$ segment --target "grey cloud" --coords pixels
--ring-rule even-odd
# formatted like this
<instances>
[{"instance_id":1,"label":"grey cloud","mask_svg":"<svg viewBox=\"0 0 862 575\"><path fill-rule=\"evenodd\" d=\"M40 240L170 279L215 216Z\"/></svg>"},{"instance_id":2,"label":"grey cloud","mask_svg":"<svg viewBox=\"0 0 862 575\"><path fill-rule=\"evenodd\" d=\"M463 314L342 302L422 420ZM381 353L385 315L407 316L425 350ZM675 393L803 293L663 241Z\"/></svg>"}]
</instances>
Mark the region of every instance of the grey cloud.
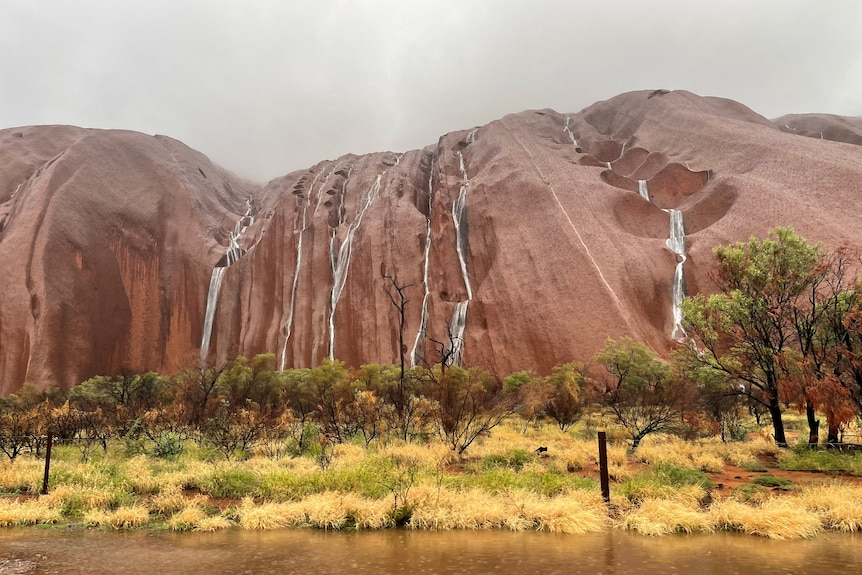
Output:
<instances>
[{"instance_id":1,"label":"grey cloud","mask_svg":"<svg viewBox=\"0 0 862 575\"><path fill-rule=\"evenodd\" d=\"M675 0L584 2L511 0L410 2L389 0L339 1L174 1L46 0L35 4L0 0L0 127L58 122L168 134L242 175L263 180L349 152L411 149L432 143L444 132L480 125L512 111L549 107L568 113L628 90L664 87L735 99L768 117L811 111L862 116L862 3L851 0L816 2L794 0L698 2Z\"/></svg>"}]
</instances>

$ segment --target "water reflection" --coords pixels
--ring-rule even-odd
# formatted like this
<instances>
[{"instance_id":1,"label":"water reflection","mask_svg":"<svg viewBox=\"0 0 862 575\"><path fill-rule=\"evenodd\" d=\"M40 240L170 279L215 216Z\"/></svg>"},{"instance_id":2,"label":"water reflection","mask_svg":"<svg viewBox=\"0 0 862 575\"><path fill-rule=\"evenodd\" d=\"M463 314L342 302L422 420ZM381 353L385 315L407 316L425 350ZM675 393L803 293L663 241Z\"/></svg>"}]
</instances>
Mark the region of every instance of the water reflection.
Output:
<instances>
[{"instance_id":1,"label":"water reflection","mask_svg":"<svg viewBox=\"0 0 862 575\"><path fill-rule=\"evenodd\" d=\"M801 575L827 572L862 573L862 537L827 533L809 541L772 541L750 536L728 534L679 536L650 538L618 531L576 536L489 531L417 532L401 530L339 533L305 530L255 532L235 530L209 534L129 533L24 529L0 530L0 575L7 573L115 574L268 574L301 573L313 575L342 574L493 574L644 575L659 573L681 573L703 575ZM27 571L12 571L16 565Z\"/></svg>"}]
</instances>

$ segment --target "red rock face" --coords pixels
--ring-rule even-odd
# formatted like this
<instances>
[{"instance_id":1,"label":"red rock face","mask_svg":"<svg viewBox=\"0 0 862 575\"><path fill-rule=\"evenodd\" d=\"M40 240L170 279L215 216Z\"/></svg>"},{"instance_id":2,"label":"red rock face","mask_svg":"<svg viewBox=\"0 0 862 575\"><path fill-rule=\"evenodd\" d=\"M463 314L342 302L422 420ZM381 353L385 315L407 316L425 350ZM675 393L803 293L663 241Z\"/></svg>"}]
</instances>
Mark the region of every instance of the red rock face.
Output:
<instances>
[{"instance_id":1,"label":"red rock face","mask_svg":"<svg viewBox=\"0 0 862 575\"><path fill-rule=\"evenodd\" d=\"M862 228L856 220L862 206L862 157L857 146L786 131L738 103L681 92L623 94L568 116L548 110L517 113L477 129L448 134L423 150L341 157L256 187L237 180L176 140L132 133L61 127L22 128L0 131L0 254L8 270L0 279L0 373L4 393L26 382L67 387L95 374L147 369L169 372L199 364L212 268L224 267L205 360L218 363L239 354L275 353L284 367L310 366L331 355L350 364L399 361L398 314L386 292L385 274L408 286L403 351L408 362L437 361L438 342L448 342L448 332L463 334L463 364L483 366L501 377L519 369L544 373L560 362L589 359L609 337L632 336L665 353L671 343L673 279L678 257L667 246L671 210L681 210L685 226L685 281L689 294L711 289L712 246L762 235L776 225L792 225L805 238L832 246L862 246Z\"/></svg>"}]
</instances>

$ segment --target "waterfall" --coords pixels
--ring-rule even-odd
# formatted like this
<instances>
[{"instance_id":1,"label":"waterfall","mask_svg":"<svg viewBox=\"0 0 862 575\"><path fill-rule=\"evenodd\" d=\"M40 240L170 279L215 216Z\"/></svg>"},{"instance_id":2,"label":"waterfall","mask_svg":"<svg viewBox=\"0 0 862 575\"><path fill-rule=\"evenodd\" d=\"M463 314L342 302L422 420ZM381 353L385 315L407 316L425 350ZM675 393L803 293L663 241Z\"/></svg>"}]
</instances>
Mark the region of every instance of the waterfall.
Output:
<instances>
[{"instance_id":1,"label":"waterfall","mask_svg":"<svg viewBox=\"0 0 862 575\"><path fill-rule=\"evenodd\" d=\"M577 147L577 140L569 127L570 122L571 118L568 116L566 116L566 122L563 131L567 134L573 145L573 146Z\"/></svg>"},{"instance_id":2,"label":"waterfall","mask_svg":"<svg viewBox=\"0 0 862 575\"><path fill-rule=\"evenodd\" d=\"M612 167L611 162L607 161L609 162L605 162L605 165L607 169L612 170Z\"/></svg>"},{"instance_id":3,"label":"waterfall","mask_svg":"<svg viewBox=\"0 0 862 575\"><path fill-rule=\"evenodd\" d=\"M229 235L229 244L225 252L225 265L214 267L211 277L208 290L200 350L200 362L201 368L205 366L210 344L212 331L217 305L219 293L225 271L229 267L238 261L244 254L239 244L240 238L254 222L253 210L250 197L246 202L247 211L235 224L234 228Z\"/></svg>"},{"instance_id":4,"label":"waterfall","mask_svg":"<svg viewBox=\"0 0 862 575\"><path fill-rule=\"evenodd\" d=\"M649 202L650 200L647 184L647 180L638 180L638 192L640 196Z\"/></svg>"},{"instance_id":5,"label":"waterfall","mask_svg":"<svg viewBox=\"0 0 862 575\"><path fill-rule=\"evenodd\" d=\"M292 284L288 315L288 318L282 329L284 336L281 351L279 358L279 371L283 371L285 367L287 345L292 332L292 326L294 317L296 296L298 282L302 261L303 237L308 225L307 220L307 210L313 194L314 185L322 172L317 174L310 184L308 198L304 201L303 206L301 224L297 240L296 259ZM323 195L322 191L326 184L334 168L333 168L324 180L318 191L319 198ZM303 201L301 197L296 196L297 204Z\"/></svg>"},{"instance_id":6,"label":"waterfall","mask_svg":"<svg viewBox=\"0 0 862 575\"><path fill-rule=\"evenodd\" d=\"M203 332L200 353L200 365L204 367L210 343L212 328L221 284L226 267L215 267L212 272L209 286L205 311Z\"/></svg>"},{"instance_id":7,"label":"waterfall","mask_svg":"<svg viewBox=\"0 0 862 575\"><path fill-rule=\"evenodd\" d=\"M334 349L335 341L334 318L338 302L347 278L354 236L367 210L378 196L384 171L378 174L376 181L366 193L360 205L355 219L349 226L344 238L339 247L336 249L337 230L333 228L330 243L330 260L333 277L333 287L331 293L329 324L329 333L330 337L329 348L329 358L334 360Z\"/></svg>"},{"instance_id":8,"label":"waterfall","mask_svg":"<svg viewBox=\"0 0 862 575\"><path fill-rule=\"evenodd\" d=\"M682 211L677 210L667 210L670 215L669 237L666 243L667 247L680 258L677 264L674 275L672 300L673 308L673 322L672 339L683 342L687 337L682 325L682 314L681 305L685 295L685 285L683 267L686 260L685 251L685 234Z\"/></svg>"},{"instance_id":9,"label":"waterfall","mask_svg":"<svg viewBox=\"0 0 862 575\"><path fill-rule=\"evenodd\" d=\"M415 367L420 362L424 360L424 356L425 340L427 332L427 323L428 303L430 295L430 290L428 278L429 274L429 267L430 251L432 236L431 215L433 192L433 180L434 160L432 159L428 182L428 214L426 217L426 240L424 254L423 278L424 294L422 303L420 324L410 357L411 359L411 367Z\"/></svg>"},{"instance_id":10,"label":"waterfall","mask_svg":"<svg viewBox=\"0 0 862 575\"><path fill-rule=\"evenodd\" d=\"M459 195L452 207L452 215L456 237L456 249L458 256L467 295L467 300L457 303L455 308L450 326L453 344L452 356L453 364L460 365L463 358L463 344L466 325L466 317L468 305L473 298L472 289L467 268L466 253L469 244L466 224L467 220L466 207L467 190L469 182L462 153L458 152L460 169L462 176L462 184L460 188Z\"/></svg>"}]
</instances>

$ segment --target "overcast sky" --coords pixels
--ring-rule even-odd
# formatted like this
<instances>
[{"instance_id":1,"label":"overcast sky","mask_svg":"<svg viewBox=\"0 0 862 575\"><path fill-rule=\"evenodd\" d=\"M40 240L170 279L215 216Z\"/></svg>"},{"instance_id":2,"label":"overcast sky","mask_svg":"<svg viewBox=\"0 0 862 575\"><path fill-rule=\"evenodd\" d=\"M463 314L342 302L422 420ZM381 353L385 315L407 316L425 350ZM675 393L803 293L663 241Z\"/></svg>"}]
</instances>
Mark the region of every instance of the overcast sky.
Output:
<instances>
[{"instance_id":1,"label":"overcast sky","mask_svg":"<svg viewBox=\"0 0 862 575\"><path fill-rule=\"evenodd\" d=\"M240 175L261 181L350 152L402 151L433 144L445 132L479 126L511 112L548 107L561 112L574 112L625 91L656 88L679 89L737 100L768 117L807 112L862 115L862 0L602 0L582 1L500 0L199 0L40 0L0 0L0 128L37 124L70 124L88 127L129 129L175 137Z\"/></svg>"}]
</instances>

